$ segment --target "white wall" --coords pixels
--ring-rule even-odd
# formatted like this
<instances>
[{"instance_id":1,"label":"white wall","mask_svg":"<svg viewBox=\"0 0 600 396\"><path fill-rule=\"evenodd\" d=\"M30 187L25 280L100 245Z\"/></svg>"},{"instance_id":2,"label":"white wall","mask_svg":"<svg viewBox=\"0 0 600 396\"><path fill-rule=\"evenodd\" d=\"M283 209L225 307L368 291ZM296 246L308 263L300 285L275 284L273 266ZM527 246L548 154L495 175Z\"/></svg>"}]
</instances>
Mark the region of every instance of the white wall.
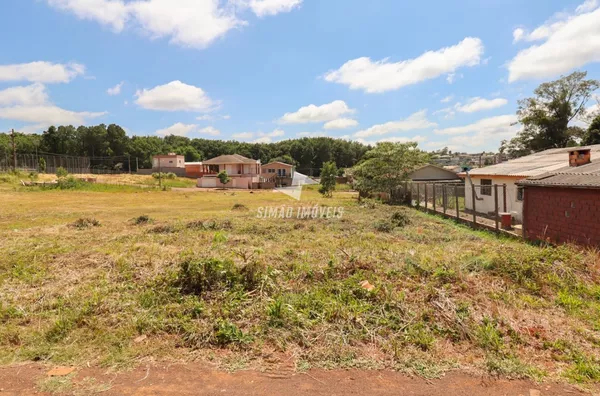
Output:
<instances>
[{"instance_id":1,"label":"white wall","mask_svg":"<svg viewBox=\"0 0 600 396\"><path fill-rule=\"evenodd\" d=\"M489 176L471 176L472 182L477 186L481 184L481 179L492 179L492 184L498 184L498 209L500 213L504 211L503 189L501 185L506 183L506 204L507 212L513 213L513 216L517 221L522 222L523 201L517 201L517 186L514 184L520 179L515 177ZM483 200L476 200L475 205L476 212L484 214L493 214L495 211L494 189L492 185L492 196L481 195L480 188L476 186L477 197ZM468 178L465 180L465 205L467 209L473 210L472 199L472 188Z\"/></svg>"}]
</instances>

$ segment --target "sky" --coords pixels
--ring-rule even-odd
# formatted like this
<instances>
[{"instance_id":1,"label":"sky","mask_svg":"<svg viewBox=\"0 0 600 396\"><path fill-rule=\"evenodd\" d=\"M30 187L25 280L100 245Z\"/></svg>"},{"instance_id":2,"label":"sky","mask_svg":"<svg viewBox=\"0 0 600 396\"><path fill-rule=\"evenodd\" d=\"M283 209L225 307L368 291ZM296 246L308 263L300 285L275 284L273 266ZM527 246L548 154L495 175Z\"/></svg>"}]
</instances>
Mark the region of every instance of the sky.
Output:
<instances>
[{"instance_id":1,"label":"sky","mask_svg":"<svg viewBox=\"0 0 600 396\"><path fill-rule=\"evenodd\" d=\"M516 123L517 100L530 96L539 84L580 69L588 72L588 77L600 79L600 0L431 0L426 2L382 0L2 0L0 10L3 21L0 32L0 131L14 130L39 134L51 125L119 124L131 135L174 135L253 142L270 142L307 136L326 136L369 143L417 141L424 150L449 149L469 152L496 151L501 141L513 137L521 127ZM599 108L594 99L587 106Z\"/></svg>"}]
</instances>

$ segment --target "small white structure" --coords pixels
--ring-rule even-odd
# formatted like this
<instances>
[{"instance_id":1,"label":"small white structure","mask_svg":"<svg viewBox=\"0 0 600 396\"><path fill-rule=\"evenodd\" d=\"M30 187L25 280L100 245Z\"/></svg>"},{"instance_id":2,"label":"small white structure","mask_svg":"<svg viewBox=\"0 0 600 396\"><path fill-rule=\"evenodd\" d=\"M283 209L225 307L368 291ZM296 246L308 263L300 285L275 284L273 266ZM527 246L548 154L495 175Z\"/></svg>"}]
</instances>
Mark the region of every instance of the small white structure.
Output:
<instances>
[{"instance_id":1,"label":"small white structure","mask_svg":"<svg viewBox=\"0 0 600 396\"><path fill-rule=\"evenodd\" d=\"M475 212L488 215L495 213L494 185L498 184L498 211L503 212L505 207L503 189L501 185L506 184L506 211L512 214L515 220L522 223L523 201L523 190L514 183L518 181L566 167L569 163L569 152L577 148L565 148L551 149L498 164L469 171L458 174L465 179L465 208L473 211L472 185L475 184ZM592 156L600 154L600 145L590 145L579 149L590 149Z\"/></svg>"}]
</instances>

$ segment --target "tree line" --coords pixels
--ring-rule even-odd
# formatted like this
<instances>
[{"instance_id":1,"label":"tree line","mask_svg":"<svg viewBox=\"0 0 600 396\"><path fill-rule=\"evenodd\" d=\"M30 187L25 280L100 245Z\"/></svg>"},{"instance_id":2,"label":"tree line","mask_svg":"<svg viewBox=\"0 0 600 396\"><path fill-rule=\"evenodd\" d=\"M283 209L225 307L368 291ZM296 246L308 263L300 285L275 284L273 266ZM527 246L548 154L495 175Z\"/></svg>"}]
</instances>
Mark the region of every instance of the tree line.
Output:
<instances>
[{"instance_id":1,"label":"tree line","mask_svg":"<svg viewBox=\"0 0 600 396\"><path fill-rule=\"evenodd\" d=\"M115 124L107 125L102 124L94 126L51 126L41 134L27 134L15 132L16 149L19 154L33 154L41 152L63 155L93 157L129 157L138 159L139 168L152 168L152 156L172 152L184 156L187 162L200 161L228 154L239 154L249 158L258 159L265 163L275 160L295 165L300 172L311 172L317 175L325 162L334 161L339 168L348 168L357 164L371 147L357 142L321 137L317 137L286 140L274 143L253 143L172 136L128 136L123 128ZM11 134L0 133L0 158L12 156Z\"/></svg>"}]
</instances>

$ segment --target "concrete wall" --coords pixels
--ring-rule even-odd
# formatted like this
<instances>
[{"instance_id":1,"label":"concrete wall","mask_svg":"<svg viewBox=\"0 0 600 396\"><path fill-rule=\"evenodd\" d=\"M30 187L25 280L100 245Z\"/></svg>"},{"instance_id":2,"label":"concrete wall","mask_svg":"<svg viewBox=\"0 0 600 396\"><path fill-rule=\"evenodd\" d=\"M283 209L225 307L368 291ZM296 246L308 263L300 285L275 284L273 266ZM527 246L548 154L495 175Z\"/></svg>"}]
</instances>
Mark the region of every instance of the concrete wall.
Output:
<instances>
[{"instance_id":1,"label":"concrete wall","mask_svg":"<svg viewBox=\"0 0 600 396\"><path fill-rule=\"evenodd\" d=\"M184 156L173 156L164 158L153 157L153 167L157 172L159 168L185 168L185 160Z\"/></svg>"},{"instance_id":2,"label":"concrete wall","mask_svg":"<svg viewBox=\"0 0 600 396\"><path fill-rule=\"evenodd\" d=\"M498 184L498 206L499 212L504 212L503 188L499 186L503 184L507 184L506 195L506 204L507 212L513 213L513 217L518 223L522 222L523 201L517 201L517 187L514 183L521 178L500 176L471 176L471 180L476 186L475 190L478 198L483 199L475 201L475 208L476 212L484 214L493 214L495 211L494 187L490 188L492 193L490 196L482 195L480 185L482 179L492 179L492 184ZM473 210L472 195L472 187L467 177L465 184L465 205L466 209Z\"/></svg>"},{"instance_id":3,"label":"concrete wall","mask_svg":"<svg viewBox=\"0 0 600 396\"><path fill-rule=\"evenodd\" d=\"M600 190L588 189L560 188L534 187L527 186L525 190L524 221L524 236L530 240L549 240L555 243L573 242L579 244L589 246L600 246L600 222L596 221L600 218Z\"/></svg>"}]
</instances>

